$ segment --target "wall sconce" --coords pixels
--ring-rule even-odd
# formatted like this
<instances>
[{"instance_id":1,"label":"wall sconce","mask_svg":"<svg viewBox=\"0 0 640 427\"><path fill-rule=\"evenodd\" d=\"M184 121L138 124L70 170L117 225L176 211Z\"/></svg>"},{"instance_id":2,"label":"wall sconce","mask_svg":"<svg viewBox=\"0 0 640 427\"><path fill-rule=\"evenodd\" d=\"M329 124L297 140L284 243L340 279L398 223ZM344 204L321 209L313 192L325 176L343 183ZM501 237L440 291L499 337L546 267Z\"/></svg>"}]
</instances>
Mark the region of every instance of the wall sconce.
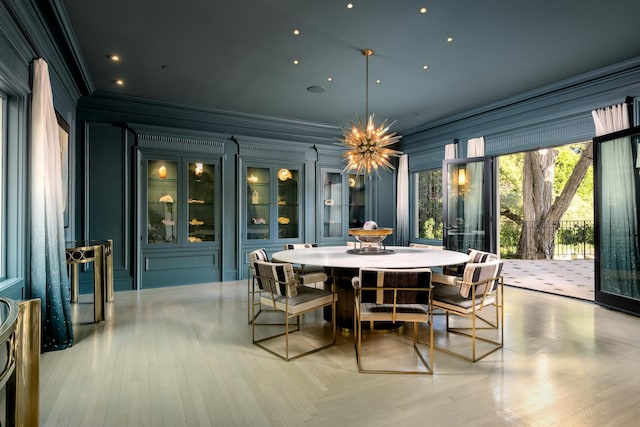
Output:
<instances>
[{"instance_id":1,"label":"wall sconce","mask_svg":"<svg viewBox=\"0 0 640 427\"><path fill-rule=\"evenodd\" d=\"M464 168L462 168L458 170L458 185L459 187L463 187L466 183L466 172Z\"/></svg>"},{"instance_id":2,"label":"wall sconce","mask_svg":"<svg viewBox=\"0 0 640 427\"><path fill-rule=\"evenodd\" d=\"M158 170L159 177L162 179L165 179L167 176L167 170L165 166L163 165L164 166L160 166Z\"/></svg>"},{"instance_id":3,"label":"wall sconce","mask_svg":"<svg viewBox=\"0 0 640 427\"><path fill-rule=\"evenodd\" d=\"M196 162L195 164L195 168L194 172L196 176L201 176L203 173L203 163L199 162Z\"/></svg>"}]
</instances>

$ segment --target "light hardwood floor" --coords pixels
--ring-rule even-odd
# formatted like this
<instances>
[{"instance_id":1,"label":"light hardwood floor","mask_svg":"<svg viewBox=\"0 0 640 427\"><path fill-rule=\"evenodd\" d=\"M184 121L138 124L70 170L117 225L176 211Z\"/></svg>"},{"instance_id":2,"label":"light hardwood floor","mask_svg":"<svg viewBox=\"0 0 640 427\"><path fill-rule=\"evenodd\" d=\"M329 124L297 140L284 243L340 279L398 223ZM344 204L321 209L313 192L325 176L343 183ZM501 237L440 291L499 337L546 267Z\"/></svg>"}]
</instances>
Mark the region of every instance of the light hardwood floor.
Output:
<instances>
[{"instance_id":1,"label":"light hardwood floor","mask_svg":"<svg viewBox=\"0 0 640 427\"><path fill-rule=\"evenodd\" d=\"M640 318L604 309L588 302L514 288L505 289L505 348L474 364L435 351L435 376L358 374L351 336L341 335L336 346L287 363L251 344L251 328L247 323L246 281L239 281L116 293L115 303L109 304L107 322L92 324L92 302L83 294L80 304L73 304L76 344L70 349L41 355L40 421L43 426L419 426L637 426L640 418ZM324 334L329 330L320 316L307 316L302 326ZM373 339L389 347L389 341L404 339L396 334L377 334ZM398 355L378 347L376 354L385 359ZM437 331L442 329L442 317L435 322Z\"/></svg>"}]
</instances>

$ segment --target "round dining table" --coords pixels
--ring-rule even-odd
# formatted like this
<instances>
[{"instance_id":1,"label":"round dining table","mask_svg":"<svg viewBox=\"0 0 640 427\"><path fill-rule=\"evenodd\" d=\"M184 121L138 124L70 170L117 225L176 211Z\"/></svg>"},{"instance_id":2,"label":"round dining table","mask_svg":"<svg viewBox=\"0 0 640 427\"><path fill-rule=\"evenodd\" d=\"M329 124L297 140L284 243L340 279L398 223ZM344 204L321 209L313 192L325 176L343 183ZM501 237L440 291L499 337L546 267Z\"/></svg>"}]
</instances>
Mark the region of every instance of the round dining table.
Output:
<instances>
[{"instance_id":1,"label":"round dining table","mask_svg":"<svg viewBox=\"0 0 640 427\"><path fill-rule=\"evenodd\" d=\"M349 330L353 329L353 315L354 293L351 283L351 279L359 274L359 268L410 268L437 267L466 263L470 259L467 254L455 251L431 248L390 246L384 247L384 251L358 251L349 246L331 246L286 250L272 253L272 261L310 266L321 266L331 270L330 274L334 279L335 287L338 297L336 318L337 326L343 329ZM331 320L330 312L325 311L325 320Z\"/></svg>"}]
</instances>

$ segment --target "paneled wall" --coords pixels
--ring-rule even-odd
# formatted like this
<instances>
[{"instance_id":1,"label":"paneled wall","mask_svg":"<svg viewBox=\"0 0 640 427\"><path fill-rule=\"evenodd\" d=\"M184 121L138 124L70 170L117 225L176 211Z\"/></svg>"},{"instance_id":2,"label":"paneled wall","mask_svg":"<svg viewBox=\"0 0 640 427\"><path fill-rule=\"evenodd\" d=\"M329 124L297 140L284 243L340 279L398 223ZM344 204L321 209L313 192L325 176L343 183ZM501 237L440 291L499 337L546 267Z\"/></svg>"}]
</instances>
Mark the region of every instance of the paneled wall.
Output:
<instances>
[{"instance_id":1,"label":"paneled wall","mask_svg":"<svg viewBox=\"0 0 640 427\"><path fill-rule=\"evenodd\" d=\"M76 103L81 91L73 76L74 64L67 63L59 47L50 37L49 29L41 24L51 17L50 2L6 0L0 3L0 89L7 97L7 118L8 130L4 163L2 167L5 203L3 255L6 269L4 278L0 278L0 295L18 299L30 297L29 256L29 144L29 125L31 85L30 79L33 59L40 57L47 62L52 86L55 110L71 127L71 141L76 137L74 126L75 121ZM65 237L69 240L74 238L73 227L65 228Z\"/></svg>"}]
</instances>

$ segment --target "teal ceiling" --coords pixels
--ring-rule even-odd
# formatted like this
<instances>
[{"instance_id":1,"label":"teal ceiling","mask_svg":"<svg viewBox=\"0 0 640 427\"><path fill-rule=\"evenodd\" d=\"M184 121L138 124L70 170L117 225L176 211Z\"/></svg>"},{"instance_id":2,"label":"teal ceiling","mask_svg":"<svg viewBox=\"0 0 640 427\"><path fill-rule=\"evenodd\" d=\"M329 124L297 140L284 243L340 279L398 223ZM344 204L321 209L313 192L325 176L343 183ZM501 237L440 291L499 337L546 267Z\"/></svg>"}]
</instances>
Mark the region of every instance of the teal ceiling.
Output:
<instances>
[{"instance_id":1,"label":"teal ceiling","mask_svg":"<svg viewBox=\"0 0 640 427\"><path fill-rule=\"evenodd\" d=\"M243 0L225 1L203 0L62 0L95 90L178 103L186 105L345 126L358 115L365 115L365 57L359 52L368 47L377 53L369 59L369 109L379 119L397 120L392 130L401 132L432 121L486 105L616 63L640 57L640 39L635 21L640 15L640 0L537 0L426 0L422 1L354 0L351 10L343 0ZM113 52L121 56L121 61L113 64L106 57ZM306 90L313 85L326 89L321 93ZM116 78L125 80L121 87L114 84ZM419 12L420 6L429 9L425 15Z\"/></svg>"}]
</instances>

